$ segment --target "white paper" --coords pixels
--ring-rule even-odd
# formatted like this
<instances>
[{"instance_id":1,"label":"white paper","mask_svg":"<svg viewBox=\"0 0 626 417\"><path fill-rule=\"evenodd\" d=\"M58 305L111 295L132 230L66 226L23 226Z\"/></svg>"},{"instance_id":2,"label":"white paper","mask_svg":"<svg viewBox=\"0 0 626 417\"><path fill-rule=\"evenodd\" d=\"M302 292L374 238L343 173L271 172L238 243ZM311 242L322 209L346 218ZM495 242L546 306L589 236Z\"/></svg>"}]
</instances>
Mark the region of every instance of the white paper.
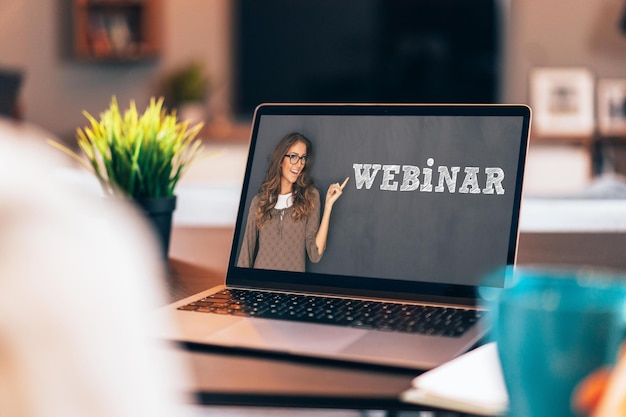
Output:
<instances>
[{"instance_id":1,"label":"white paper","mask_svg":"<svg viewBox=\"0 0 626 417\"><path fill-rule=\"evenodd\" d=\"M413 382L413 388L402 394L402 400L438 407L487 415L497 415L502 414L506 411L508 404L508 398L495 343L488 343L454 359L415 378Z\"/></svg>"}]
</instances>

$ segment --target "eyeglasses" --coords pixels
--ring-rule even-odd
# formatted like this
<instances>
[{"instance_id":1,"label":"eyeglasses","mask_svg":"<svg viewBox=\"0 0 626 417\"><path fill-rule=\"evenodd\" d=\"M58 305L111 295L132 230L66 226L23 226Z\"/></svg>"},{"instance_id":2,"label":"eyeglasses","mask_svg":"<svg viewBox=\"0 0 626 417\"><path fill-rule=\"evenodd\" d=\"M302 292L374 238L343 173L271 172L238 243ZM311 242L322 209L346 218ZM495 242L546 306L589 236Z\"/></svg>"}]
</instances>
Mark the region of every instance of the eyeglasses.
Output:
<instances>
[{"instance_id":1,"label":"eyeglasses","mask_svg":"<svg viewBox=\"0 0 626 417\"><path fill-rule=\"evenodd\" d=\"M308 157L307 155L300 156L296 154L287 154L283 156L289 158L289 160L290 164L294 165L299 162L304 165L307 161Z\"/></svg>"}]
</instances>

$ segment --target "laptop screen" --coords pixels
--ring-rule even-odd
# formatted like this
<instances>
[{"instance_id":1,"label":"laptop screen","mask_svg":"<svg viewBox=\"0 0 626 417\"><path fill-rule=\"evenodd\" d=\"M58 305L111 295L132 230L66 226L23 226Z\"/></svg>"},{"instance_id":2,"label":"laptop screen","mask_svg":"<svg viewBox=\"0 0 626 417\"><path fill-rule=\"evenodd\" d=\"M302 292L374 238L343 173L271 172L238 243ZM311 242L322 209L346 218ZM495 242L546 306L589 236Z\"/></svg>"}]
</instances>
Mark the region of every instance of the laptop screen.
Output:
<instances>
[{"instance_id":1,"label":"laptop screen","mask_svg":"<svg viewBox=\"0 0 626 417\"><path fill-rule=\"evenodd\" d=\"M419 294L472 298L475 289L491 271L514 262L516 249L523 169L528 137L530 110L527 106L403 105L261 105L256 112L227 280L227 284L316 290L360 294L368 293ZM293 170L294 178L306 172L319 196L318 213L323 218L326 195L330 185L346 183L330 214L325 249L321 256L308 254L320 220L307 217L316 215L315 208L303 211L299 219L285 222L282 216L294 216L295 196L279 197L282 174L279 164ZM281 140L293 134L307 138L311 146L300 152L282 151L278 159L270 160ZM261 193L264 197L265 220L258 214ZM293 193L305 195L302 187L295 187ZM315 201L315 192L303 201ZM299 232L292 230L299 221Z\"/></svg>"}]
</instances>

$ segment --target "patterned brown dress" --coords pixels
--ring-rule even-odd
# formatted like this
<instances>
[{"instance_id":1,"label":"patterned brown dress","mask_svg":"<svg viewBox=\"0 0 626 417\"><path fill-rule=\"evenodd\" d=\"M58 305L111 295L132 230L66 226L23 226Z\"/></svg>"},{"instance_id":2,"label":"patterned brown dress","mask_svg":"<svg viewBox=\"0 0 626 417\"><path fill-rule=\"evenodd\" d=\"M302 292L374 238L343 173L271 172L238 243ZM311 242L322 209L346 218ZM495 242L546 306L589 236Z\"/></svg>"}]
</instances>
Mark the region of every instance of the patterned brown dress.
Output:
<instances>
[{"instance_id":1,"label":"patterned brown dress","mask_svg":"<svg viewBox=\"0 0 626 417\"><path fill-rule=\"evenodd\" d=\"M306 258L307 253L311 262L318 263L321 258L315 240L320 222L320 199L319 192L314 190L314 210L308 217L295 221L292 216L293 208L289 207L281 210L271 209L271 219L260 232L256 225L256 215L258 204L258 195L253 198L248 215L242 245L237 264L238 267L253 267L259 269L305 272Z\"/></svg>"}]
</instances>

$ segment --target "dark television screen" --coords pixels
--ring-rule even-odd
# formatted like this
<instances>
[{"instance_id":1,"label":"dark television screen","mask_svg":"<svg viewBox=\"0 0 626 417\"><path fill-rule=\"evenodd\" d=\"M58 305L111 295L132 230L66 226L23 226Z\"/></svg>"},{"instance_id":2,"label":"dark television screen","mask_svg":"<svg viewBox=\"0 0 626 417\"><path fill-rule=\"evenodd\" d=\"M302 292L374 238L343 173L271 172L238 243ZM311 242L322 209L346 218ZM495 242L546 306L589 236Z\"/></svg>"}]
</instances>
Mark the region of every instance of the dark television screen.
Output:
<instances>
[{"instance_id":1,"label":"dark television screen","mask_svg":"<svg viewBox=\"0 0 626 417\"><path fill-rule=\"evenodd\" d=\"M338 102L497 103L500 66L499 45L501 26L498 0L236 0L234 10L234 112L237 117L249 117L257 105L264 102Z\"/></svg>"}]
</instances>

